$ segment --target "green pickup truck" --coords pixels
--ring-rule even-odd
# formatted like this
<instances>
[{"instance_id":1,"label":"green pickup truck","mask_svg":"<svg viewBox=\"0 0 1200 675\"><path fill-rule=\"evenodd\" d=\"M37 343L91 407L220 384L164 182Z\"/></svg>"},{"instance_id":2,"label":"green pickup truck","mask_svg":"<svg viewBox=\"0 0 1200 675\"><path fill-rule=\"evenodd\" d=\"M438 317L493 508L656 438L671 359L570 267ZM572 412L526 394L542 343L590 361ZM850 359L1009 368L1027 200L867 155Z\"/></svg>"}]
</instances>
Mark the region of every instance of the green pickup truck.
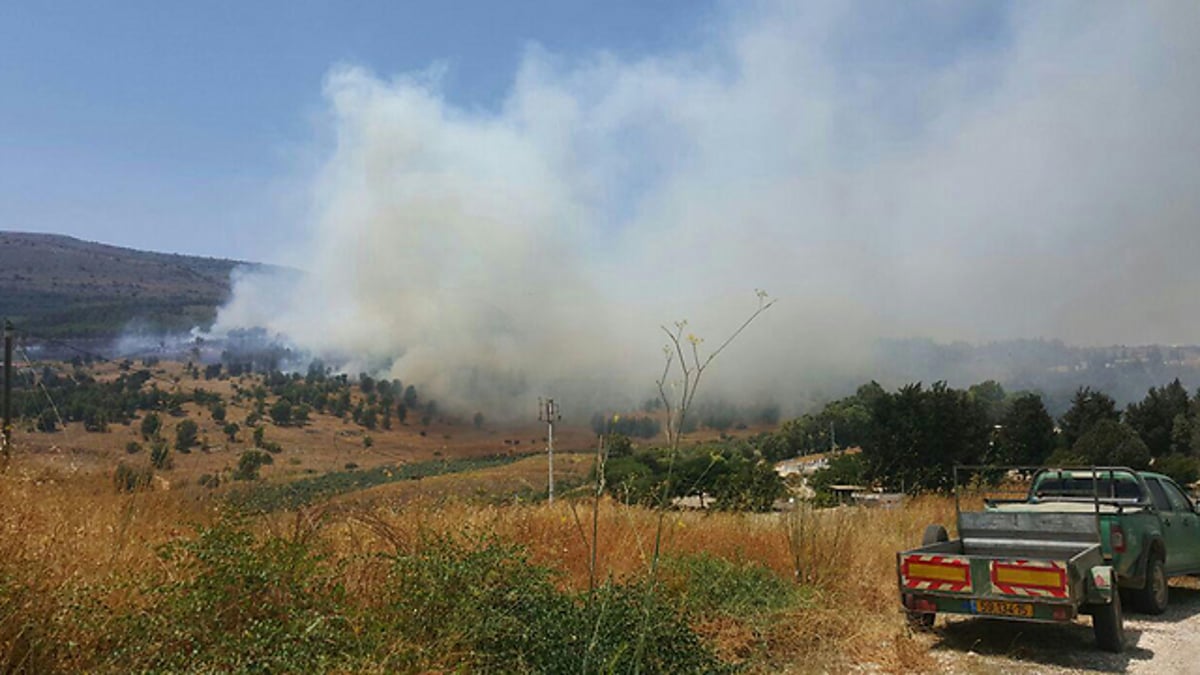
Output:
<instances>
[{"instance_id":1,"label":"green pickup truck","mask_svg":"<svg viewBox=\"0 0 1200 675\"><path fill-rule=\"evenodd\" d=\"M1033 474L1026 497L1015 500L987 500L982 512L957 511L959 539L950 540L942 525L929 525L920 548L897 553L897 573L902 604L912 623L919 627L931 626L937 613L970 614L1029 621L1068 622L1080 614L1091 614L1098 646L1109 651L1123 650L1122 597L1137 610L1153 614L1164 612L1169 600L1168 577L1200 573L1200 511L1179 486L1167 476L1120 467L1095 467L1074 469L1038 469ZM964 467L960 469L996 472L1003 470L992 467ZM956 505L958 501L958 472L956 468Z\"/></svg>"}]
</instances>

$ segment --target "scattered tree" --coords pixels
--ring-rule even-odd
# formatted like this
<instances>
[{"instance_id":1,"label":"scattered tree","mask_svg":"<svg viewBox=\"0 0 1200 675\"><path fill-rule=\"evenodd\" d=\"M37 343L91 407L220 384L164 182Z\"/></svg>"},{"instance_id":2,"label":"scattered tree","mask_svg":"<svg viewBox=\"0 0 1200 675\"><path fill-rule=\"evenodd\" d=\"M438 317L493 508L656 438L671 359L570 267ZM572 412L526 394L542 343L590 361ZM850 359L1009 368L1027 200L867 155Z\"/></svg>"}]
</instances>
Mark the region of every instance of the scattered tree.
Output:
<instances>
[{"instance_id":1,"label":"scattered tree","mask_svg":"<svg viewBox=\"0 0 1200 675\"><path fill-rule=\"evenodd\" d=\"M1087 430L1072 447L1073 453L1088 464L1126 466L1136 469L1144 469L1149 466L1151 455L1149 449L1136 432L1127 425L1110 419L1100 419Z\"/></svg>"},{"instance_id":2,"label":"scattered tree","mask_svg":"<svg viewBox=\"0 0 1200 675\"><path fill-rule=\"evenodd\" d=\"M1128 406L1125 413L1125 421L1142 439L1153 456L1160 457L1170 453L1175 439L1174 428L1178 417L1186 421L1190 405L1188 393L1177 378L1165 387L1150 389L1142 401ZM1184 433L1190 446L1190 433Z\"/></svg>"},{"instance_id":3,"label":"scattered tree","mask_svg":"<svg viewBox=\"0 0 1200 675\"><path fill-rule=\"evenodd\" d=\"M193 446L197 444L198 426L193 420L185 419L178 424L175 429L175 449L182 453L188 453Z\"/></svg>"},{"instance_id":4,"label":"scattered tree","mask_svg":"<svg viewBox=\"0 0 1200 675\"><path fill-rule=\"evenodd\" d=\"M149 440L157 435L161 429L162 424L161 420L157 414L153 412L148 412L143 418L140 425L140 429L143 439Z\"/></svg>"},{"instance_id":5,"label":"scattered tree","mask_svg":"<svg viewBox=\"0 0 1200 675\"><path fill-rule=\"evenodd\" d=\"M273 464L274 460L270 454L259 450L248 450L239 457L238 465L233 474L234 480L250 481L259 479L259 471L262 466Z\"/></svg>"},{"instance_id":6,"label":"scattered tree","mask_svg":"<svg viewBox=\"0 0 1200 675\"><path fill-rule=\"evenodd\" d=\"M292 406L286 399L279 399L270 409L270 415L273 422L279 426L286 426L291 422L292 416Z\"/></svg>"},{"instance_id":7,"label":"scattered tree","mask_svg":"<svg viewBox=\"0 0 1200 675\"><path fill-rule=\"evenodd\" d=\"M1102 420L1119 421L1120 417L1115 402L1110 396L1098 391L1094 391L1089 387L1083 387L1077 390L1069 409L1060 420L1061 439L1065 447L1074 448L1076 443L1093 425Z\"/></svg>"},{"instance_id":8,"label":"scattered tree","mask_svg":"<svg viewBox=\"0 0 1200 675\"><path fill-rule=\"evenodd\" d=\"M1029 466L1042 464L1054 450L1055 437L1053 420L1048 413L1040 396L1034 393L1026 393L1014 397L1000 422L1001 427L996 435L993 460L1000 464Z\"/></svg>"}]
</instances>

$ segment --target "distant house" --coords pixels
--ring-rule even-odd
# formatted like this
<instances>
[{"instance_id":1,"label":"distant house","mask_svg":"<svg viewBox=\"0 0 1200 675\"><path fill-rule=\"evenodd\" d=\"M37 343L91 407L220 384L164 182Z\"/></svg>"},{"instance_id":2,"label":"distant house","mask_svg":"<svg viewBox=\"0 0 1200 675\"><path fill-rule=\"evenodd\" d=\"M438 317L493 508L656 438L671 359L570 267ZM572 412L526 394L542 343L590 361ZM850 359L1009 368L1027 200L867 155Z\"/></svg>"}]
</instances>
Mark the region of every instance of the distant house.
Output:
<instances>
[{"instance_id":1,"label":"distant house","mask_svg":"<svg viewBox=\"0 0 1200 675\"><path fill-rule=\"evenodd\" d=\"M833 495L839 504L849 504L856 503L855 495L869 492L869 488L865 486L855 485L830 485L829 490Z\"/></svg>"},{"instance_id":2,"label":"distant house","mask_svg":"<svg viewBox=\"0 0 1200 675\"><path fill-rule=\"evenodd\" d=\"M857 454L862 451L859 447L851 447L837 453L819 453L802 456L778 462L775 466L776 472L783 477L795 475L809 476L821 469L827 467L830 458L842 454Z\"/></svg>"}]
</instances>

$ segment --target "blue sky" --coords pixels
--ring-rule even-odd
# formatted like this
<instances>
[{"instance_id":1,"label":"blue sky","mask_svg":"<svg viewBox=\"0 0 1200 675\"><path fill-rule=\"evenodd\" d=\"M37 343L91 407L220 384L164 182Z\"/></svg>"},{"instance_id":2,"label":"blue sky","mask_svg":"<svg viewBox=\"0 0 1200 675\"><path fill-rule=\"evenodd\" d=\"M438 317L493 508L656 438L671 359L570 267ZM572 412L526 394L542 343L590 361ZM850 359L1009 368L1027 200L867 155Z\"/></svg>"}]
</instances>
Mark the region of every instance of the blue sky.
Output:
<instances>
[{"instance_id":1,"label":"blue sky","mask_svg":"<svg viewBox=\"0 0 1200 675\"><path fill-rule=\"evenodd\" d=\"M460 110L495 110L508 95L527 47L534 42L559 59L585 60L602 51L626 60L684 52L701 53L723 25L736 22L742 3L717 6L702 0L585 2L521 0L501 2L428 1L408 2L7 2L0 18L0 228L55 232L134 247L239 258L277 260L280 240L295 237L307 209L303 186L323 153L323 78L338 64L356 64L384 77L442 67L441 93ZM826 49L849 77L940 66L972 52L985 52L1003 47L1005 11L987 3L949 8L944 4L870 3L857 19L830 30ZM919 91L892 86L883 102L897 125L916 124L921 116Z\"/></svg>"}]
</instances>

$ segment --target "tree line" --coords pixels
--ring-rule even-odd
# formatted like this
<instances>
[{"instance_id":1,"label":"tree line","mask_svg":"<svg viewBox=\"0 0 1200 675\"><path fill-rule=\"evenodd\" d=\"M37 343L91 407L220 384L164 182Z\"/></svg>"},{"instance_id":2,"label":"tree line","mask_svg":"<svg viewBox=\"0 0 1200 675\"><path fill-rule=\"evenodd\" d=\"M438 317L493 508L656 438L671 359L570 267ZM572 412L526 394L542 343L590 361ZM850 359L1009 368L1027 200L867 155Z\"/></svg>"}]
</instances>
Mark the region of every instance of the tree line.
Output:
<instances>
[{"instance_id":1,"label":"tree line","mask_svg":"<svg viewBox=\"0 0 1200 675\"><path fill-rule=\"evenodd\" d=\"M1164 386L1151 388L1144 399L1119 410L1112 396L1084 386L1076 391L1067 410L1057 421L1049 414L1039 392L1006 392L1001 385L991 380L960 390L939 381L927 387L915 382L890 393L874 381L861 387L852 396L827 404L821 411L785 422L778 431L757 439L764 455L772 460L853 447L860 448L862 453L838 456L822 474L814 477L815 483L872 483L896 491L940 490L950 488L954 464L1046 465L1121 465L1162 472L1186 484L1200 479L1200 390L1192 397L1177 379Z\"/></svg>"}]
</instances>

